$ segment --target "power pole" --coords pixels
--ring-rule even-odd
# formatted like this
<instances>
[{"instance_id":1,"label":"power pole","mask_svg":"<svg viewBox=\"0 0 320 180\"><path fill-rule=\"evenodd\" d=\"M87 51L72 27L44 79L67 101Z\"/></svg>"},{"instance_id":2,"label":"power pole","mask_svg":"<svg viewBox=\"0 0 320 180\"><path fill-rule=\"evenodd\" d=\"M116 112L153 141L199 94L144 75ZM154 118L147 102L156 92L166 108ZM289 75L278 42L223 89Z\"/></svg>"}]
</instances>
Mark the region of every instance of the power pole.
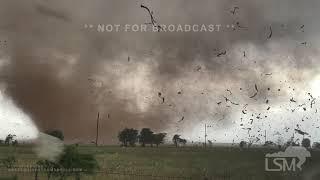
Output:
<instances>
[{"instance_id":1,"label":"power pole","mask_svg":"<svg viewBox=\"0 0 320 180\"><path fill-rule=\"evenodd\" d=\"M98 113L97 120L96 124L97 122L96 127L96 143L95 141L96 146L98 146L98 142L99 130L99 111Z\"/></svg>"},{"instance_id":2,"label":"power pole","mask_svg":"<svg viewBox=\"0 0 320 180\"><path fill-rule=\"evenodd\" d=\"M207 125L205 123L205 139L204 146L206 149L206 144L207 130Z\"/></svg>"}]
</instances>

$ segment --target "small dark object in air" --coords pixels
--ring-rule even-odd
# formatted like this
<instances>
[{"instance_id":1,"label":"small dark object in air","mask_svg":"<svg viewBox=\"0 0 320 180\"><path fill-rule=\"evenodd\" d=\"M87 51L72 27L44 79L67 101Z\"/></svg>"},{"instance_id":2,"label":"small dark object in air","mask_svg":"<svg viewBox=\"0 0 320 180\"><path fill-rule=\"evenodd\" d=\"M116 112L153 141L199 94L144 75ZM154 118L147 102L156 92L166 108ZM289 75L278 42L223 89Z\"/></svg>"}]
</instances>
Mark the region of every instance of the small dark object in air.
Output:
<instances>
[{"instance_id":1,"label":"small dark object in air","mask_svg":"<svg viewBox=\"0 0 320 180\"><path fill-rule=\"evenodd\" d=\"M269 30L270 31L269 35L267 39L270 39L272 37L273 33L272 27L270 25Z\"/></svg>"},{"instance_id":2,"label":"small dark object in air","mask_svg":"<svg viewBox=\"0 0 320 180\"><path fill-rule=\"evenodd\" d=\"M227 51L226 50L217 54L217 57L221 57L222 55L226 55Z\"/></svg>"},{"instance_id":3,"label":"small dark object in air","mask_svg":"<svg viewBox=\"0 0 320 180\"><path fill-rule=\"evenodd\" d=\"M230 11L234 16L235 14L237 9L239 9L239 7L233 7L235 8L231 11Z\"/></svg>"}]
</instances>

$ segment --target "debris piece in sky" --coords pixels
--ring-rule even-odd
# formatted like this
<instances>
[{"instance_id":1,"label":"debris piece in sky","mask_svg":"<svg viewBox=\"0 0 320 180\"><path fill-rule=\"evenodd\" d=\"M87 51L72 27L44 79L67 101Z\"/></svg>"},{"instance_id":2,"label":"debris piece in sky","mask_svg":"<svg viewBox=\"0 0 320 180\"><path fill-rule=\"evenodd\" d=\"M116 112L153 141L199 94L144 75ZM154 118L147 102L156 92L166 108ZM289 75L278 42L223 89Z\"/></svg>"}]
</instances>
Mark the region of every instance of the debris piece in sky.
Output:
<instances>
[{"instance_id":1,"label":"debris piece in sky","mask_svg":"<svg viewBox=\"0 0 320 180\"><path fill-rule=\"evenodd\" d=\"M227 51L225 50L217 54L217 57L221 57L222 55L226 55Z\"/></svg>"},{"instance_id":2,"label":"debris piece in sky","mask_svg":"<svg viewBox=\"0 0 320 180\"><path fill-rule=\"evenodd\" d=\"M239 7L234 7L232 11L230 11L234 16L235 14L237 9L239 9Z\"/></svg>"},{"instance_id":3,"label":"debris piece in sky","mask_svg":"<svg viewBox=\"0 0 320 180\"><path fill-rule=\"evenodd\" d=\"M253 95L249 98L254 98L258 93L259 92L256 84L255 83L255 87L256 93L255 91L254 95Z\"/></svg>"},{"instance_id":4,"label":"debris piece in sky","mask_svg":"<svg viewBox=\"0 0 320 180\"><path fill-rule=\"evenodd\" d=\"M270 25L269 30L270 31L267 39L270 39L272 37L273 33L272 27Z\"/></svg>"},{"instance_id":5,"label":"debris piece in sky","mask_svg":"<svg viewBox=\"0 0 320 180\"><path fill-rule=\"evenodd\" d=\"M305 25L301 25L300 28L301 32L304 32L304 29Z\"/></svg>"},{"instance_id":6,"label":"debris piece in sky","mask_svg":"<svg viewBox=\"0 0 320 180\"><path fill-rule=\"evenodd\" d=\"M203 68L201 66L197 66L196 71L199 71Z\"/></svg>"},{"instance_id":7,"label":"debris piece in sky","mask_svg":"<svg viewBox=\"0 0 320 180\"><path fill-rule=\"evenodd\" d=\"M141 4L141 6L139 7L146 9L150 16L151 22L149 23L145 23L148 24L152 24L153 26L158 28L158 32L160 32L162 30L161 26L157 24L156 20L154 19L153 12L147 7Z\"/></svg>"},{"instance_id":8,"label":"debris piece in sky","mask_svg":"<svg viewBox=\"0 0 320 180\"><path fill-rule=\"evenodd\" d=\"M226 92L227 90L230 94L231 96L232 94L231 90L227 89Z\"/></svg>"},{"instance_id":9,"label":"debris piece in sky","mask_svg":"<svg viewBox=\"0 0 320 180\"><path fill-rule=\"evenodd\" d=\"M290 100L290 102L296 102L293 98L293 96Z\"/></svg>"},{"instance_id":10,"label":"debris piece in sky","mask_svg":"<svg viewBox=\"0 0 320 180\"><path fill-rule=\"evenodd\" d=\"M182 120L177 121L179 122L182 122L184 119L184 115L181 119Z\"/></svg>"},{"instance_id":11,"label":"debris piece in sky","mask_svg":"<svg viewBox=\"0 0 320 180\"><path fill-rule=\"evenodd\" d=\"M302 131L298 129L294 129L298 134L303 135L310 135L306 132Z\"/></svg>"},{"instance_id":12,"label":"debris piece in sky","mask_svg":"<svg viewBox=\"0 0 320 180\"><path fill-rule=\"evenodd\" d=\"M57 11L48 7L44 6L38 4L38 5L35 6L37 12L41 14L49 17L53 17L53 18L61 20L66 22L70 22L71 20L67 15L62 12Z\"/></svg>"},{"instance_id":13,"label":"debris piece in sky","mask_svg":"<svg viewBox=\"0 0 320 180\"><path fill-rule=\"evenodd\" d=\"M312 101L310 103L310 107L313 108L313 106L315 103L316 98L315 98L310 94L312 93L308 93L308 94L310 97L309 101Z\"/></svg>"},{"instance_id":14,"label":"debris piece in sky","mask_svg":"<svg viewBox=\"0 0 320 180\"><path fill-rule=\"evenodd\" d=\"M237 27L240 29L247 29L247 27L242 26L241 27L240 22L236 22ZM235 29L234 28L234 30L235 30Z\"/></svg>"},{"instance_id":15,"label":"debris piece in sky","mask_svg":"<svg viewBox=\"0 0 320 180\"><path fill-rule=\"evenodd\" d=\"M258 89L256 83L255 85L255 89L258 93Z\"/></svg>"},{"instance_id":16,"label":"debris piece in sky","mask_svg":"<svg viewBox=\"0 0 320 180\"><path fill-rule=\"evenodd\" d=\"M224 97L226 102L229 102L234 105L239 105L239 104L232 101L226 97Z\"/></svg>"}]
</instances>

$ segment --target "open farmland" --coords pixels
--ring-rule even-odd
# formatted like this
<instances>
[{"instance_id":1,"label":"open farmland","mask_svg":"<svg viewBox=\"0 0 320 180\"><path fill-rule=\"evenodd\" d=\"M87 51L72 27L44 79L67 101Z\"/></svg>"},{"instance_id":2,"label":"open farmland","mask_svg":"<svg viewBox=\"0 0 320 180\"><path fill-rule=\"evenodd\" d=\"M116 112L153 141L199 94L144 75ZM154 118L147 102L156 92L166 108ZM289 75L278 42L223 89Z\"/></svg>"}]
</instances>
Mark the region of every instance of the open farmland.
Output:
<instances>
[{"instance_id":1,"label":"open farmland","mask_svg":"<svg viewBox=\"0 0 320 180\"><path fill-rule=\"evenodd\" d=\"M265 166L264 157L266 153L274 151L260 148L242 149L235 147L231 148L223 147L208 148L192 147L185 147L175 148L170 146L155 148L146 147L146 148L137 147L131 148L124 148L116 146L102 146L98 147L92 146L77 146L78 150L83 153L90 154L94 154L99 164L99 169L92 174L81 174L80 179L117 179L121 180L138 179L148 180L151 179L193 179L197 180L202 179L230 179L235 180L246 179L261 180L268 179L272 180L299 179L307 179L307 175L311 175L320 164L320 152L311 152L312 158L307 160L303 167L303 172L298 171L289 173L285 173L265 172ZM16 160L14 166L35 166L36 161L39 160L33 150L33 146L21 146L15 147L0 147L0 155L2 160L10 156L14 156ZM1 171L1 179L35 179L35 172L8 172L7 168L2 166ZM48 179L45 172L38 172L38 179ZM71 175L65 179L75 179ZM314 175L313 179L318 179L319 176ZM56 176L49 179L58 179Z\"/></svg>"}]
</instances>

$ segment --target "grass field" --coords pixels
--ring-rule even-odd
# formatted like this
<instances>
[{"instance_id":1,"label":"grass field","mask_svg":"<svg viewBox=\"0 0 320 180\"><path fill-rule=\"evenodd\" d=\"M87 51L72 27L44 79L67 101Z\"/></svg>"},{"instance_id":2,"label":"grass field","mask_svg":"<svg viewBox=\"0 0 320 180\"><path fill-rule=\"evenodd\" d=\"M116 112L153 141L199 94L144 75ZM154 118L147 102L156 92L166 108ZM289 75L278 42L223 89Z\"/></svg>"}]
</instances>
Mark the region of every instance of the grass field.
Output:
<instances>
[{"instance_id":1,"label":"grass field","mask_svg":"<svg viewBox=\"0 0 320 180\"><path fill-rule=\"evenodd\" d=\"M189 147L184 147L176 148L172 147L146 148L137 147L133 148L124 148L116 146L102 146L98 147L90 146L78 146L79 152L94 154L99 163L100 168L94 175L82 175L80 179L116 179L120 180L139 179L147 180L152 179L192 179L199 180L206 179L258 180L262 180L266 179L275 180L309 179L316 180L320 179L320 176L312 175L320 171L320 152L311 152L312 157L307 159L307 161L303 166L303 172L298 171L287 173L265 172L265 154L276 150L270 150L258 148L245 149L220 147L211 148ZM26 165L34 165L38 158L34 152L32 146L22 146L14 147L0 146L0 158L4 159L10 155L14 155L17 161L15 165L25 166ZM6 168L2 167L0 175L2 179L34 179L35 172L8 172ZM47 179L45 173L40 173L38 179ZM315 177L307 179L311 175ZM73 176L68 179L74 179Z\"/></svg>"}]
</instances>

